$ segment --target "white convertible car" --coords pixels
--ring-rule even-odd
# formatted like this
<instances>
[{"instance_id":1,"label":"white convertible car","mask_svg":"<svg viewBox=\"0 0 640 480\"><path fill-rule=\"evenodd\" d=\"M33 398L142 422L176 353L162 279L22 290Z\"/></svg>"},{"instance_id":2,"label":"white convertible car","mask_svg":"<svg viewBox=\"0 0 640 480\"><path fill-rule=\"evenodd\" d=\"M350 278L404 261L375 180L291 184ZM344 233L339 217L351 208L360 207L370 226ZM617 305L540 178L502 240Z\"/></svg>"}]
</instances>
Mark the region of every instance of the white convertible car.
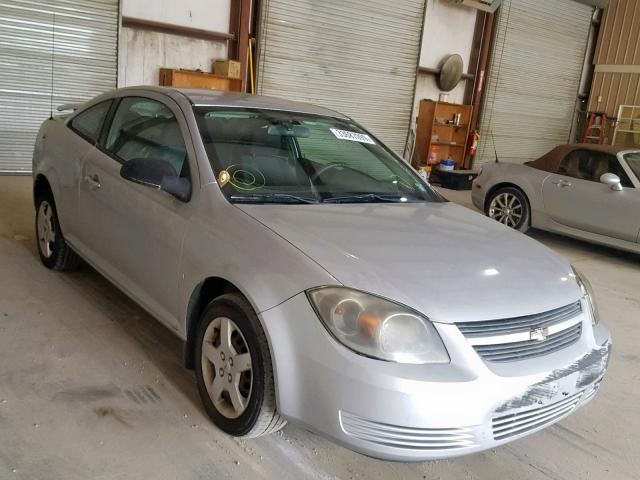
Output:
<instances>
[{"instance_id":1,"label":"white convertible car","mask_svg":"<svg viewBox=\"0 0 640 480\"><path fill-rule=\"evenodd\" d=\"M640 252L640 150L632 150L616 147L587 144L571 144L557 147L539 159L523 164L497 162L483 167L473 185L472 194L473 204L488 216L508 226L523 232L532 227L633 252Z\"/></svg>"}]
</instances>

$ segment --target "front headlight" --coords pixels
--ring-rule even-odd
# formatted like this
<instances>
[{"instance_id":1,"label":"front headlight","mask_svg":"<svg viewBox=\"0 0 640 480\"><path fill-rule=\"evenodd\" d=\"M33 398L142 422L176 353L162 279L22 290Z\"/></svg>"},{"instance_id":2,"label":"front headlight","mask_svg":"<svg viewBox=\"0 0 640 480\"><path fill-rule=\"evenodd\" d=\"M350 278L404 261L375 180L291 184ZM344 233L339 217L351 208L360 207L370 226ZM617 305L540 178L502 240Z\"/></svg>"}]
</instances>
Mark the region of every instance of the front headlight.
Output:
<instances>
[{"instance_id":1,"label":"front headlight","mask_svg":"<svg viewBox=\"0 0 640 480\"><path fill-rule=\"evenodd\" d=\"M448 363L450 359L442 341L435 328L428 319L406 307L373 295L343 287L321 287L307 291L307 295L317 314L328 330L338 341L355 352L374 358L401 363L419 364L430 363Z\"/></svg>"},{"instance_id":2,"label":"front headlight","mask_svg":"<svg viewBox=\"0 0 640 480\"><path fill-rule=\"evenodd\" d=\"M598 324L600 320L597 306L593 289L591 285L584 275L579 272L573 267L572 267L574 275L579 286L586 301L590 308L592 315L592 323L594 326Z\"/></svg>"}]
</instances>

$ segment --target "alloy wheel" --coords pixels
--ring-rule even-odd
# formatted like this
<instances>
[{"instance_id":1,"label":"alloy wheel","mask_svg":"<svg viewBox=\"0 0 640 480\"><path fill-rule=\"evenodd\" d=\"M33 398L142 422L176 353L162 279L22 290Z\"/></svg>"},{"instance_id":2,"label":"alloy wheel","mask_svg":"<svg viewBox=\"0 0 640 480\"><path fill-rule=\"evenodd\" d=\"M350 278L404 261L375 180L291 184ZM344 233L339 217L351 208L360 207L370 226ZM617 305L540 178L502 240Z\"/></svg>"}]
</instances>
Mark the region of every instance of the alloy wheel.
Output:
<instances>
[{"instance_id":1,"label":"alloy wheel","mask_svg":"<svg viewBox=\"0 0 640 480\"><path fill-rule=\"evenodd\" d=\"M53 250L56 238L56 233L52 206L46 201L42 201L39 206L37 217L37 229L39 246L42 253L45 258L49 258L53 255Z\"/></svg>"},{"instance_id":2,"label":"alloy wheel","mask_svg":"<svg viewBox=\"0 0 640 480\"><path fill-rule=\"evenodd\" d=\"M489 207L489 217L510 227L515 228L518 226L521 221L523 214L523 205L516 195L506 192L495 196L492 200Z\"/></svg>"},{"instance_id":3,"label":"alloy wheel","mask_svg":"<svg viewBox=\"0 0 640 480\"><path fill-rule=\"evenodd\" d=\"M208 393L217 411L226 418L234 419L239 417L247 408L252 390L252 362L247 341L237 325L231 319L224 317L218 317L211 322L204 333L201 358L203 378Z\"/></svg>"}]
</instances>

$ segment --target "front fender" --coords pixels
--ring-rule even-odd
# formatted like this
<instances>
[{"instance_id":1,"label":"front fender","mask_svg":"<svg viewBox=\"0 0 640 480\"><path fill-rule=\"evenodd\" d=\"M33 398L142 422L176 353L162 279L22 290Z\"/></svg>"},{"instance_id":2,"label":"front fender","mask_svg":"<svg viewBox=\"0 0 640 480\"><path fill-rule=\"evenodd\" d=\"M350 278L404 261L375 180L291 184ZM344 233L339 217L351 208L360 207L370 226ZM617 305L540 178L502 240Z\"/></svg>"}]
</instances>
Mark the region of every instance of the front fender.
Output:
<instances>
[{"instance_id":1,"label":"front fender","mask_svg":"<svg viewBox=\"0 0 640 480\"><path fill-rule=\"evenodd\" d=\"M181 267L183 274L182 309L184 318L188 318L189 302L193 292L206 278L215 277L223 279L234 285L248 300L257 313L270 309L302 291L316 286L329 284L340 285L338 281L314 261L287 241L227 201L221 194L216 184L211 184L204 187L203 195L198 195L199 206L195 209L198 213L191 219L191 228L187 231L183 242ZM186 339L187 327L185 320L182 333Z\"/></svg>"},{"instance_id":2,"label":"front fender","mask_svg":"<svg viewBox=\"0 0 640 480\"><path fill-rule=\"evenodd\" d=\"M542 198L542 183L550 173L524 165L505 163L498 163L483 166L483 175L476 180L482 187L483 194L482 199L482 208L484 208L484 204L489 195L498 188L505 186L513 186L523 191L528 199L531 210L531 218L532 224L536 222L537 216L543 213ZM474 187L474 196L476 195L476 191Z\"/></svg>"}]
</instances>

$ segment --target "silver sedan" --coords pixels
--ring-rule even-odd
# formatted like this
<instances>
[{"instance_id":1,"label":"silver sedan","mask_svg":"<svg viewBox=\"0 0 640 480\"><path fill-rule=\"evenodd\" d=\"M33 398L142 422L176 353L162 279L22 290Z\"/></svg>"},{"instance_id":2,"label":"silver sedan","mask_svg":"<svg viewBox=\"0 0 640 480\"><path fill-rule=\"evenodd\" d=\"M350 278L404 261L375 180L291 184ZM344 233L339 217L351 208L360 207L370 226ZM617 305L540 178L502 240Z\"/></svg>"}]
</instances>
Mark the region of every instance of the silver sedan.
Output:
<instances>
[{"instance_id":1,"label":"silver sedan","mask_svg":"<svg viewBox=\"0 0 640 480\"><path fill-rule=\"evenodd\" d=\"M600 319L589 283L563 258L533 240L469 210L447 202L377 138L344 115L311 105L221 92L134 87L107 93L43 124L35 147L33 171L39 256L46 267L58 270L72 269L83 258L185 341L185 365L194 370L201 399L214 424L233 436L254 437L276 431L291 420L352 449L379 458L416 461L455 456L483 450L531 434L565 417L594 398L607 368L611 342L609 331Z\"/></svg>"},{"instance_id":2,"label":"silver sedan","mask_svg":"<svg viewBox=\"0 0 640 480\"><path fill-rule=\"evenodd\" d=\"M557 147L539 159L522 165L502 162L485 165L473 185L472 192L473 204L488 216L508 226L523 232L532 227L633 252L640 252L640 150L589 144L571 144Z\"/></svg>"}]
</instances>

